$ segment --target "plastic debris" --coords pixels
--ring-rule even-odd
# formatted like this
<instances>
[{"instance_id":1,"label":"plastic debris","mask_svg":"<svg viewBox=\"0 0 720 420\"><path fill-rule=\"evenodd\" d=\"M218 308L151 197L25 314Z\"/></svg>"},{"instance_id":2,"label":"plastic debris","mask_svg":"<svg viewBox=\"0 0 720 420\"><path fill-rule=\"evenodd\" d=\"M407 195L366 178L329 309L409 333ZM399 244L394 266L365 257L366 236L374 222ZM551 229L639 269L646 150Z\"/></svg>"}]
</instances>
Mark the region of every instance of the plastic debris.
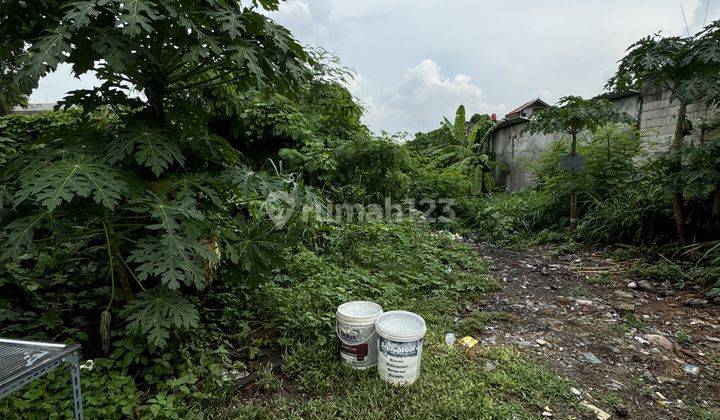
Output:
<instances>
[{"instance_id":1,"label":"plastic debris","mask_svg":"<svg viewBox=\"0 0 720 420\"><path fill-rule=\"evenodd\" d=\"M249 376L249 372L247 370L233 369L228 370L223 370L222 375L222 381L235 381L243 379Z\"/></svg>"},{"instance_id":2,"label":"plastic debris","mask_svg":"<svg viewBox=\"0 0 720 420\"><path fill-rule=\"evenodd\" d=\"M453 345L456 341L456 337L454 333L450 332L447 332L445 336L445 343L448 345Z\"/></svg>"},{"instance_id":3,"label":"plastic debris","mask_svg":"<svg viewBox=\"0 0 720 420\"><path fill-rule=\"evenodd\" d=\"M492 361L486 361L483 369L486 373L494 370L498 367L499 363L499 362L490 360Z\"/></svg>"},{"instance_id":4,"label":"plastic debris","mask_svg":"<svg viewBox=\"0 0 720 420\"><path fill-rule=\"evenodd\" d=\"M572 394L576 396L580 396L582 393L581 391L574 387L571 387L570 390Z\"/></svg>"},{"instance_id":5,"label":"plastic debris","mask_svg":"<svg viewBox=\"0 0 720 420\"><path fill-rule=\"evenodd\" d=\"M700 368L697 366L693 365L689 363L686 363L683 368L683 370L687 373L691 374L696 375L699 373Z\"/></svg>"},{"instance_id":6,"label":"plastic debris","mask_svg":"<svg viewBox=\"0 0 720 420\"><path fill-rule=\"evenodd\" d=\"M474 338L470 336L466 336L459 340L459 343L468 348L471 348L478 344L479 341Z\"/></svg>"},{"instance_id":7,"label":"plastic debris","mask_svg":"<svg viewBox=\"0 0 720 420\"><path fill-rule=\"evenodd\" d=\"M88 359L85 363L80 365L79 369L84 369L90 371L94 368L94 360L90 359Z\"/></svg>"}]
</instances>

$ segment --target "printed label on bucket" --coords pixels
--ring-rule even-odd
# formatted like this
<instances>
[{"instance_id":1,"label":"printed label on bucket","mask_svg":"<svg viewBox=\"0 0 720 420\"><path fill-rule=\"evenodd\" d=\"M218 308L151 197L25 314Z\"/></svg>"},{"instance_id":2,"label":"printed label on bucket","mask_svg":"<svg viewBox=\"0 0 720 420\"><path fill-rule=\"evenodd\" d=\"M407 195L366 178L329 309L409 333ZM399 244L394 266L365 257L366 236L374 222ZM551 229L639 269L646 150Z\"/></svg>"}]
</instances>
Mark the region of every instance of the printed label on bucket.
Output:
<instances>
[{"instance_id":1,"label":"printed label on bucket","mask_svg":"<svg viewBox=\"0 0 720 420\"><path fill-rule=\"evenodd\" d=\"M356 368L365 368L373 366L377 363L377 352L375 338L374 339L375 329L374 325L366 326L356 326L338 325L338 335L341 341L341 358L344 363Z\"/></svg>"},{"instance_id":2,"label":"printed label on bucket","mask_svg":"<svg viewBox=\"0 0 720 420\"><path fill-rule=\"evenodd\" d=\"M378 337L379 356L378 357L378 371L381 378L389 382L399 384L406 384L413 383L419 375L423 340L422 339L410 342L396 342L382 337Z\"/></svg>"}]
</instances>

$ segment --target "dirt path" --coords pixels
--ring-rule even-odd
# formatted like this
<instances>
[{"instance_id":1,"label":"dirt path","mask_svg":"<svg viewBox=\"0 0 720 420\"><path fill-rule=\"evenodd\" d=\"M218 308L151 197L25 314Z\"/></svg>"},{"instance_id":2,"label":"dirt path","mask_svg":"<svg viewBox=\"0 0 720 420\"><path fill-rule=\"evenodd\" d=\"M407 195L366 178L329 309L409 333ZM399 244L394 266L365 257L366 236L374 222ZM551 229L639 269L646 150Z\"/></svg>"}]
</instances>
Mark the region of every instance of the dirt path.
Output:
<instances>
[{"instance_id":1,"label":"dirt path","mask_svg":"<svg viewBox=\"0 0 720 420\"><path fill-rule=\"evenodd\" d=\"M504 291L488 295L468 311L495 311L507 313L510 320L491 322L477 337L483 345L517 345L528 357L577 384L578 398L603 410L616 418L696 418L702 410L720 410L720 306L699 301L688 301L699 296L661 288L650 290L627 287L631 280L622 268L599 253L585 252L557 257L552 246L537 247L517 252L480 242L475 244L481 253L491 264L491 274L502 282ZM563 417L566 412L562 407L548 407L555 417ZM596 276L605 271L614 271L613 275Z\"/></svg>"}]
</instances>

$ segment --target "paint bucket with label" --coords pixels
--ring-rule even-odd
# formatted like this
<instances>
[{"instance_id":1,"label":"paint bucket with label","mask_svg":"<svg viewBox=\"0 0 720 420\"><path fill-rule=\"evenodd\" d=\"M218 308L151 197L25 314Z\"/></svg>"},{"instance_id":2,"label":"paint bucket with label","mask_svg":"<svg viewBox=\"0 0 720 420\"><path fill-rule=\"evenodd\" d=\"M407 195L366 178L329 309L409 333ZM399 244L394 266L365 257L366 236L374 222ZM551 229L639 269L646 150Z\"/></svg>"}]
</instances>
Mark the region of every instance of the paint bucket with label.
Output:
<instances>
[{"instance_id":1,"label":"paint bucket with label","mask_svg":"<svg viewBox=\"0 0 720 420\"><path fill-rule=\"evenodd\" d=\"M389 311L378 317L375 325L378 336L378 373L382 379L394 385L408 385L414 383L419 376L422 350L423 346L423 339L426 333L426 327L424 319L415 313L404 311Z\"/></svg>"},{"instance_id":2,"label":"paint bucket with label","mask_svg":"<svg viewBox=\"0 0 720 420\"><path fill-rule=\"evenodd\" d=\"M377 337L375 329L375 321L383 312L382 307L376 303L367 301L352 301L340 305L337 309L337 334L341 344L341 349L340 353L342 362L347 365L356 369L367 369L377 364Z\"/></svg>"}]
</instances>

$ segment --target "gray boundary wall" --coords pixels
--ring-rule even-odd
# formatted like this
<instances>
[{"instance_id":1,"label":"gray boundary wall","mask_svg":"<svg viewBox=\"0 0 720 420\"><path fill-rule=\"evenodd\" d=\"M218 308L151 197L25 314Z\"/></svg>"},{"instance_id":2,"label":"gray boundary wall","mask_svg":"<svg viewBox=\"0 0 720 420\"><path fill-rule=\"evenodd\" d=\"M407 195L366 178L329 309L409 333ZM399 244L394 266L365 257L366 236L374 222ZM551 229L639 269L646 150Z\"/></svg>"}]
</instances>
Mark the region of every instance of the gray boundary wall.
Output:
<instances>
[{"instance_id":1,"label":"gray boundary wall","mask_svg":"<svg viewBox=\"0 0 720 420\"><path fill-rule=\"evenodd\" d=\"M517 119L510 121L501 121L491 137L490 146L495 155L496 162L495 177L498 185L505 186L508 191L515 191L535 184L529 168L551 144L561 138L560 134L552 134L548 135L523 133L527 120ZM638 119L644 150L650 154L666 150L674 134L677 110L679 106L676 100L671 99L671 92L652 88L642 93L632 92L612 95L608 98L620 109ZM686 142L697 143L700 139L700 124L718 117L720 112L701 103L695 103L688 106L688 118L693 122L694 131L686 138ZM586 137L582 134L578 137L581 141Z\"/></svg>"}]
</instances>

